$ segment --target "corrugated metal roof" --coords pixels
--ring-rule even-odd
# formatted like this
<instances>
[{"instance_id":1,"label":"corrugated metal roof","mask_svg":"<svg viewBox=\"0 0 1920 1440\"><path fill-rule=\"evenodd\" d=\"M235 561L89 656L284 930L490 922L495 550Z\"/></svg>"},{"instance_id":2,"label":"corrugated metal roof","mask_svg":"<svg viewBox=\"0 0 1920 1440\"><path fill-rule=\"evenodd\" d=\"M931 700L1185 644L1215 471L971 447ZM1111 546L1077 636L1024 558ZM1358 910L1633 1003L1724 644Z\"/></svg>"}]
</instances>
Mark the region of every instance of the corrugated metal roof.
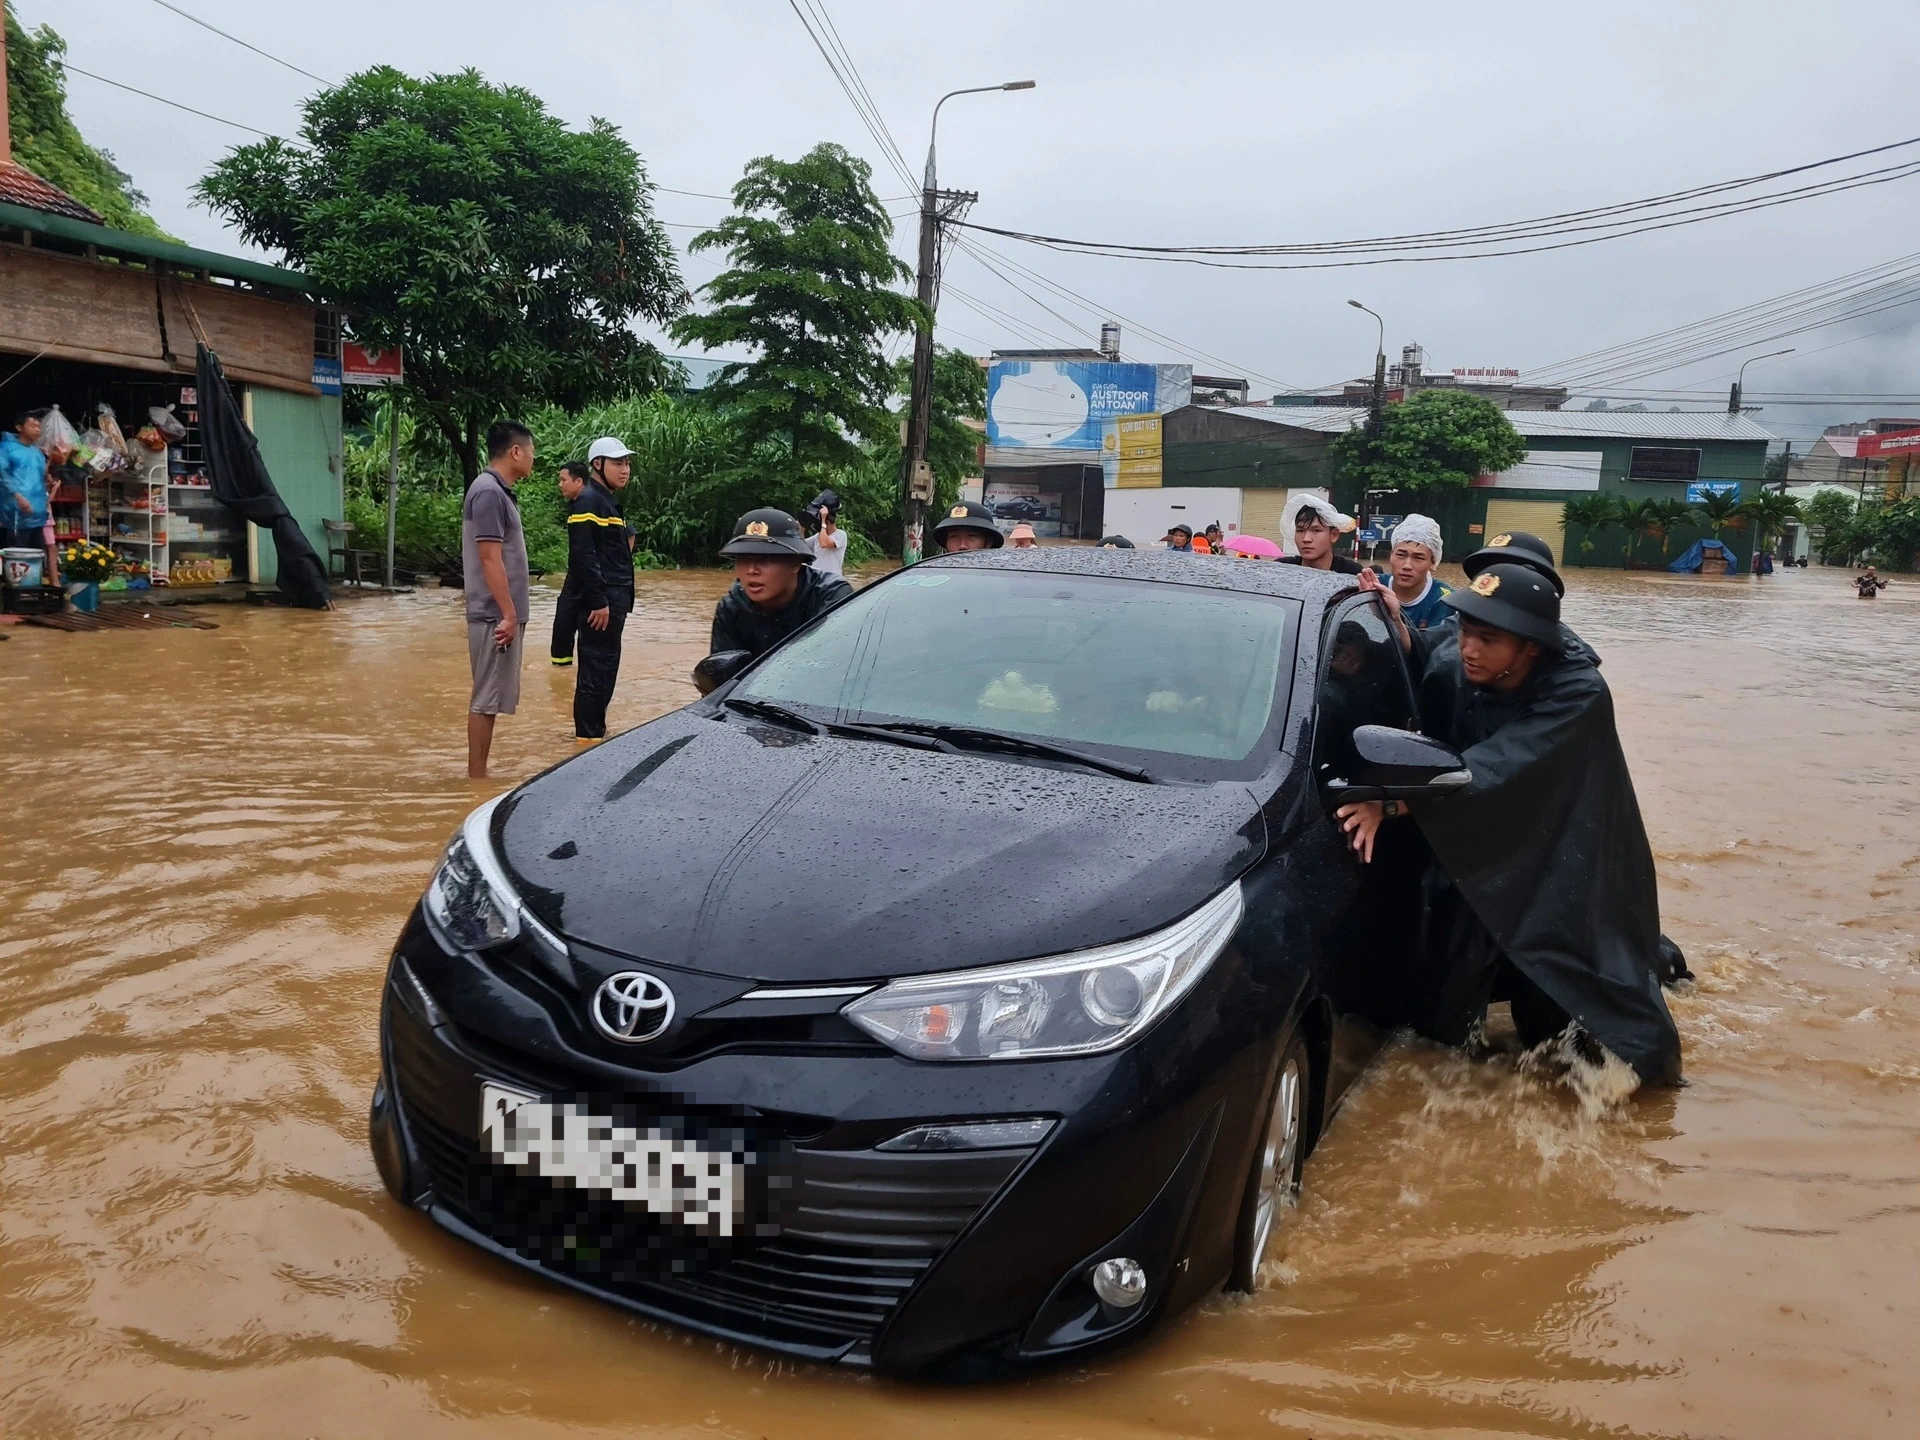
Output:
<instances>
[{"instance_id":1,"label":"corrugated metal roof","mask_svg":"<svg viewBox=\"0 0 1920 1440\"><path fill-rule=\"evenodd\" d=\"M1746 416L1706 411L1674 413L1628 412L1508 411L1507 416L1521 435L1528 438L1565 437L1695 440L1771 441L1778 438Z\"/></svg>"},{"instance_id":2,"label":"corrugated metal roof","mask_svg":"<svg viewBox=\"0 0 1920 1440\"><path fill-rule=\"evenodd\" d=\"M96 225L104 224L104 218L63 191L16 162L0 160L0 202Z\"/></svg>"},{"instance_id":3,"label":"corrugated metal roof","mask_svg":"<svg viewBox=\"0 0 1920 1440\"><path fill-rule=\"evenodd\" d=\"M1778 438L1744 415L1705 411L1674 413L1509 410L1504 413L1523 438L1591 438L1768 441ZM1227 413L1270 423L1337 434L1365 422L1368 412L1363 408L1270 406L1266 407L1231 407Z\"/></svg>"},{"instance_id":4,"label":"corrugated metal roof","mask_svg":"<svg viewBox=\"0 0 1920 1440\"><path fill-rule=\"evenodd\" d=\"M1237 406L1225 408L1225 412L1237 416L1295 428L1328 433L1339 434L1365 422L1368 412L1364 407Z\"/></svg>"}]
</instances>

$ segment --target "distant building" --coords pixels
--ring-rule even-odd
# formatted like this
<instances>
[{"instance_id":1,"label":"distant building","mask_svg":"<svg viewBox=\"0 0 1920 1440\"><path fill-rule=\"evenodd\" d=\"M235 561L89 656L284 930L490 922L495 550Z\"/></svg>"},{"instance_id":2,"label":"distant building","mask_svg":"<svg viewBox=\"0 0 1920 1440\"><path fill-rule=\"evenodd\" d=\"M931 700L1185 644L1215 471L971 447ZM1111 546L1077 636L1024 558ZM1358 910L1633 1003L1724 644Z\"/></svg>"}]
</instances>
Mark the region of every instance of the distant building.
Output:
<instances>
[{"instance_id":1,"label":"distant building","mask_svg":"<svg viewBox=\"0 0 1920 1440\"><path fill-rule=\"evenodd\" d=\"M1393 404L1418 391L1440 389L1455 390L1489 399L1504 410L1530 411L1562 409L1571 392L1565 387L1520 384L1520 371L1501 367L1464 367L1438 372L1427 370L1424 348L1417 344L1404 345L1399 364L1387 367L1386 400ZM1339 389L1321 393L1276 395L1271 403L1276 406L1366 406L1371 404L1373 380L1369 375L1345 382Z\"/></svg>"},{"instance_id":2,"label":"distant building","mask_svg":"<svg viewBox=\"0 0 1920 1440\"><path fill-rule=\"evenodd\" d=\"M1787 480L1791 486L1817 485L1840 486L1861 495L1871 487L1885 485L1889 460L1873 443L1861 444L1868 437L1909 430L1920 430L1920 418L1900 418L1882 417L1859 423L1829 426L1806 454L1794 456L1788 461Z\"/></svg>"},{"instance_id":3,"label":"distant building","mask_svg":"<svg viewBox=\"0 0 1920 1440\"><path fill-rule=\"evenodd\" d=\"M1471 489L1443 497L1372 496L1374 515L1420 510L1441 521L1447 555L1456 558L1484 543L1484 536L1515 529L1541 534L1564 559L1563 507L1570 496L1597 491L1634 498L1688 499L1710 488L1750 489L1760 484L1772 435L1751 419L1722 412L1598 413L1539 410L1509 413L1528 448L1524 462L1503 474L1482 476ZM1192 405L1163 416L1162 487L1155 489L1107 492L1107 525L1143 544L1158 538L1172 522L1220 523L1227 532L1260 535L1290 548L1291 537L1278 532L1288 496L1302 490L1331 497L1348 513L1359 512L1358 490L1336 480L1332 446L1339 436L1367 421L1365 407L1277 405L1222 408ZM1585 564L1620 564L1620 551L1610 546L1576 554Z\"/></svg>"}]
</instances>

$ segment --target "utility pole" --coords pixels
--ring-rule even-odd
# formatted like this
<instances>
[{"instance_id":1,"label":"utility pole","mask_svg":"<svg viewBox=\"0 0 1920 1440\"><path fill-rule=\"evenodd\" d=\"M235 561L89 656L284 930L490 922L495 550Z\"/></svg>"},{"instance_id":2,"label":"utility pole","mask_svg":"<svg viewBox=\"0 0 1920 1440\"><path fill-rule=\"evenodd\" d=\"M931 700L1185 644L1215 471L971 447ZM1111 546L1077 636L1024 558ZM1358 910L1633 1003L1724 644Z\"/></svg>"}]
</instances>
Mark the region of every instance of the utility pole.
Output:
<instances>
[{"instance_id":1,"label":"utility pole","mask_svg":"<svg viewBox=\"0 0 1920 1440\"><path fill-rule=\"evenodd\" d=\"M1378 337L1368 425L1370 443L1377 444L1383 420L1386 373L1386 359L1384 351L1384 321L1378 314L1356 300L1349 299L1349 305L1375 318L1378 326ZM1360 528L1365 529L1369 520L1370 500L1368 482L1363 479L1357 519Z\"/></svg>"},{"instance_id":2,"label":"utility pole","mask_svg":"<svg viewBox=\"0 0 1920 1440\"><path fill-rule=\"evenodd\" d=\"M934 107L921 197L916 296L924 313L915 335L907 433L902 466L903 564L915 564L921 557L925 530L926 508L934 496L934 479L927 458L934 345L933 322L938 299L939 233L943 221L954 216L977 199L977 193L942 191L937 186L936 157L937 124L941 105L958 95L1032 89L1036 82L1029 80L952 91L941 97Z\"/></svg>"},{"instance_id":3,"label":"utility pole","mask_svg":"<svg viewBox=\"0 0 1920 1440\"><path fill-rule=\"evenodd\" d=\"M1738 415L1742 408L1742 383L1746 366L1756 361L1794 353L1794 347L1789 347L1783 350L1751 357L1741 363L1730 391L1727 414Z\"/></svg>"}]
</instances>

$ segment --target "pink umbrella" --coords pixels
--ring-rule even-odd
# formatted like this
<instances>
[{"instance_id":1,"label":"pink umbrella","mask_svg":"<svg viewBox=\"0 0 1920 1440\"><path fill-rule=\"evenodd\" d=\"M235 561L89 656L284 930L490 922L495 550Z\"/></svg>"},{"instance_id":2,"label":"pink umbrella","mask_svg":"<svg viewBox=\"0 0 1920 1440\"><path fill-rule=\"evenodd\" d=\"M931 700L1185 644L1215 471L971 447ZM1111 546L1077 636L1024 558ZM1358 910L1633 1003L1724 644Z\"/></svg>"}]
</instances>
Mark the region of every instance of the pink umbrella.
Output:
<instances>
[{"instance_id":1,"label":"pink umbrella","mask_svg":"<svg viewBox=\"0 0 1920 1440\"><path fill-rule=\"evenodd\" d=\"M1260 536L1248 535L1241 535L1228 540L1225 545L1226 550L1250 558L1276 559L1282 555L1281 547L1273 541Z\"/></svg>"}]
</instances>

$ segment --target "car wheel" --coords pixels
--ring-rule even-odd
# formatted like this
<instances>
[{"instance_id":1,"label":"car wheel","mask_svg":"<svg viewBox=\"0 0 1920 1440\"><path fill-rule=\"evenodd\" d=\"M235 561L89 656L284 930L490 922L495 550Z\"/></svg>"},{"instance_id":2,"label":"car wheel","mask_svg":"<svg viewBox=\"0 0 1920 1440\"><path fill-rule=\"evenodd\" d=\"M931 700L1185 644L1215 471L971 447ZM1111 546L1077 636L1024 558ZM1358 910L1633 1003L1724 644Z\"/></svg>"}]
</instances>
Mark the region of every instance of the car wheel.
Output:
<instances>
[{"instance_id":1,"label":"car wheel","mask_svg":"<svg viewBox=\"0 0 1920 1440\"><path fill-rule=\"evenodd\" d=\"M1233 1268L1227 1287L1251 1294L1257 1289L1260 1263L1273 1232L1283 1216L1296 1203L1305 1159L1307 1120L1310 1108L1311 1060L1304 1040L1297 1036L1291 1040L1280 1065L1266 1111L1263 1130L1250 1173L1238 1227Z\"/></svg>"}]
</instances>

